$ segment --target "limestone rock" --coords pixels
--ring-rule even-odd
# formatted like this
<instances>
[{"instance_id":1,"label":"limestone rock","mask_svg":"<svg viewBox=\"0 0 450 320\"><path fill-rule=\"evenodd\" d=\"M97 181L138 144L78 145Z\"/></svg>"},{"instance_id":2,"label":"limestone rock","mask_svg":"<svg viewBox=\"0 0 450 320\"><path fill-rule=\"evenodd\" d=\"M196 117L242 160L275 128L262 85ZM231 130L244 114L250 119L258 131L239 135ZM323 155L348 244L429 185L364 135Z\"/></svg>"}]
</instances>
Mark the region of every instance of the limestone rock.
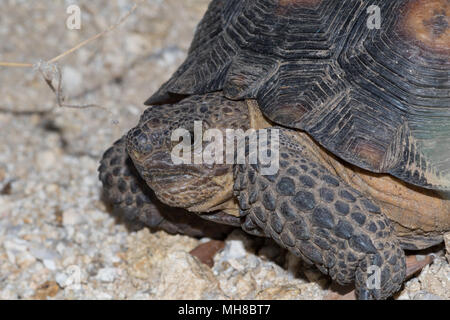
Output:
<instances>
[{"instance_id":1,"label":"limestone rock","mask_svg":"<svg viewBox=\"0 0 450 320\"><path fill-rule=\"evenodd\" d=\"M417 278L413 278L405 284L405 288L400 295L400 299L425 300L433 300L437 299L450 300L450 267L443 257L437 256L431 265L425 267Z\"/></svg>"}]
</instances>

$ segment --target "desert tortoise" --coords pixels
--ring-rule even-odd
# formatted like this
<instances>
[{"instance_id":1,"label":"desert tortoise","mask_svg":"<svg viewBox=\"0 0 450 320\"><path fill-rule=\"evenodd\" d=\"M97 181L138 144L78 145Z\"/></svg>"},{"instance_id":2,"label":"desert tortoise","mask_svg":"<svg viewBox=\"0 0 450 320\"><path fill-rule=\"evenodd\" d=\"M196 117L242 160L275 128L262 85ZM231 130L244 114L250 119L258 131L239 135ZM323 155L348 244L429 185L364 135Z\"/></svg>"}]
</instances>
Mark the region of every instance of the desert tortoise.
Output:
<instances>
[{"instance_id":1,"label":"desert tortoise","mask_svg":"<svg viewBox=\"0 0 450 320\"><path fill-rule=\"evenodd\" d=\"M251 234L269 237L341 284L355 282L358 297L364 299L383 299L398 291L405 278L405 258L403 249L422 249L441 242L443 233L450 230L450 204L448 198L450 187L450 0L389 0L213 0L197 30L186 60L170 79L145 103L151 106L143 114L138 124L105 153L99 170L107 198L130 218L139 220L152 227L199 236L203 227L213 231L212 225L198 218L240 227ZM237 164L219 163L174 163L172 133L181 127L193 133L196 121L202 123L202 129L216 129L225 135L227 129L265 129L268 136L279 135L278 143L269 142L265 148L277 147L280 169L275 174L265 174L259 158L254 164L249 161L252 151L247 147L245 161ZM372 266L380 268L380 287L369 286ZM192 140L193 150L206 150L209 142L201 137ZM198 214L186 219L182 210L169 207L183 208ZM369 20L381 16L379 28L370 26Z\"/></svg>"}]
</instances>

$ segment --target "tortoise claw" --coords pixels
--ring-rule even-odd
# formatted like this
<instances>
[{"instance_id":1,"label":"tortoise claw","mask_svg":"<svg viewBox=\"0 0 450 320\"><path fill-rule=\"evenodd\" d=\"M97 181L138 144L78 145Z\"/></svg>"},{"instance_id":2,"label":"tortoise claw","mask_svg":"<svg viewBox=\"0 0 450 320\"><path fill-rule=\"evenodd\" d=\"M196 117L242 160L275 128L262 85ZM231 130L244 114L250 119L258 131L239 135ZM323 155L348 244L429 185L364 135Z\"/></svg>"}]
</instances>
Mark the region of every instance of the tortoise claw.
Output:
<instances>
[{"instance_id":1,"label":"tortoise claw","mask_svg":"<svg viewBox=\"0 0 450 320\"><path fill-rule=\"evenodd\" d=\"M406 257L406 279L409 279L419 272L427 265L431 264L434 260L435 256L431 255L426 256L424 260L418 260L416 255L410 255ZM350 290L349 286L340 286L334 283L330 288L330 292L324 297L324 300L356 300L356 293L354 289ZM368 294L369 290L361 289L359 298L363 300L369 299Z\"/></svg>"}]
</instances>

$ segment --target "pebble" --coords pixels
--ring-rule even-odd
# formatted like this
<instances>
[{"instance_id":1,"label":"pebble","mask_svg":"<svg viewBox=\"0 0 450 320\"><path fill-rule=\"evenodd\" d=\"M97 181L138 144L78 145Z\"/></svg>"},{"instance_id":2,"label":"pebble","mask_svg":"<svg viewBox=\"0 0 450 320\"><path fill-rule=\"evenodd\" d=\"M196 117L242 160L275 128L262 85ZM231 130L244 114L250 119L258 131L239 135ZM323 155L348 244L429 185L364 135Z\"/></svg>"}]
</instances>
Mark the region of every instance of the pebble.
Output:
<instances>
[{"instance_id":1,"label":"pebble","mask_svg":"<svg viewBox=\"0 0 450 320\"><path fill-rule=\"evenodd\" d=\"M57 269L56 266L55 261L53 260L52 260L47 259L43 260L43 263L46 268L52 271L55 271Z\"/></svg>"},{"instance_id":2,"label":"pebble","mask_svg":"<svg viewBox=\"0 0 450 320\"><path fill-rule=\"evenodd\" d=\"M64 273L57 273L55 277L55 280L57 283L61 288L65 288L68 284L67 279L68 281L68 276Z\"/></svg>"},{"instance_id":3,"label":"pebble","mask_svg":"<svg viewBox=\"0 0 450 320\"><path fill-rule=\"evenodd\" d=\"M52 250L40 245L32 245L30 249L30 253L37 259L44 261L51 261L58 258L58 254Z\"/></svg>"},{"instance_id":4,"label":"pebble","mask_svg":"<svg viewBox=\"0 0 450 320\"><path fill-rule=\"evenodd\" d=\"M20 253L22 253L28 250L28 244L26 241L19 239L16 239L12 240L8 240L4 242L4 248L5 248L8 259L11 264L15 264L16 262L16 256Z\"/></svg>"},{"instance_id":5,"label":"pebble","mask_svg":"<svg viewBox=\"0 0 450 320\"><path fill-rule=\"evenodd\" d=\"M99 270L96 277L99 281L101 281L105 283L110 283L114 281L117 275L117 270L114 268L103 268Z\"/></svg>"},{"instance_id":6,"label":"pebble","mask_svg":"<svg viewBox=\"0 0 450 320\"><path fill-rule=\"evenodd\" d=\"M63 212L62 217L62 222L64 226L71 226L76 225L81 223L85 220L82 213L76 210L70 209L68 210Z\"/></svg>"},{"instance_id":7,"label":"pebble","mask_svg":"<svg viewBox=\"0 0 450 320\"><path fill-rule=\"evenodd\" d=\"M232 259L237 260L246 256L247 252L244 246L244 242L240 240L231 240L226 243L226 244L222 254L223 260L230 260Z\"/></svg>"}]
</instances>

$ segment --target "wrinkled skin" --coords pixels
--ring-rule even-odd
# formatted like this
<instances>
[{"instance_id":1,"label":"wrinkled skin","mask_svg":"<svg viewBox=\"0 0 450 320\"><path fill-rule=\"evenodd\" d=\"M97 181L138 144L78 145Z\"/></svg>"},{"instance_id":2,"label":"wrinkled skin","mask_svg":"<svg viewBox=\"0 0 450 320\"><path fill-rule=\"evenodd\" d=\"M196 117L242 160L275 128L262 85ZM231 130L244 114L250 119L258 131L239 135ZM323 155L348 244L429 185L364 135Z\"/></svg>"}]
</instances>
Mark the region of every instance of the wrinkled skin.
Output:
<instances>
[{"instance_id":1,"label":"wrinkled skin","mask_svg":"<svg viewBox=\"0 0 450 320\"><path fill-rule=\"evenodd\" d=\"M202 164L173 164L170 154L179 141L171 141L172 132L181 127L193 132L193 121L202 121L204 129L216 128L224 132L226 128L246 130L251 127L258 128L268 125L259 123L245 102L237 102L226 99L219 93L189 97L175 104L150 107L143 115L138 125L116 144L126 154L121 157L130 159L142 184L137 186L130 184L120 185L121 172L116 172L115 181L108 181L109 166L112 161L111 151L104 157L100 171L101 178L109 194L112 189L119 198L124 194L134 194L134 197L114 205L119 209L127 207L127 211L145 223L175 233L185 233L200 237L202 225L195 222L194 230L185 220L178 229L175 213L170 223L160 217L160 210L142 210L143 204L148 207L155 201L197 213L200 218L233 226L239 226L248 233L261 236L271 237L281 246L288 249L308 263L313 264L340 284L356 283L358 297L362 299L381 299L389 297L399 289L404 280L406 270L404 252L391 222L370 195L358 192L341 176L333 157L322 151L305 134L298 131L280 128L280 171L272 176L261 175L260 165ZM376 290L367 285L373 266L380 267L381 287ZM148 197L142 201L148 190L143 189L149 187L158 199ZM206 148L209 143L193 139L193 145L200 143ZM219 229L216 234L224 234Z\"/></svg>"}]
</instances>

